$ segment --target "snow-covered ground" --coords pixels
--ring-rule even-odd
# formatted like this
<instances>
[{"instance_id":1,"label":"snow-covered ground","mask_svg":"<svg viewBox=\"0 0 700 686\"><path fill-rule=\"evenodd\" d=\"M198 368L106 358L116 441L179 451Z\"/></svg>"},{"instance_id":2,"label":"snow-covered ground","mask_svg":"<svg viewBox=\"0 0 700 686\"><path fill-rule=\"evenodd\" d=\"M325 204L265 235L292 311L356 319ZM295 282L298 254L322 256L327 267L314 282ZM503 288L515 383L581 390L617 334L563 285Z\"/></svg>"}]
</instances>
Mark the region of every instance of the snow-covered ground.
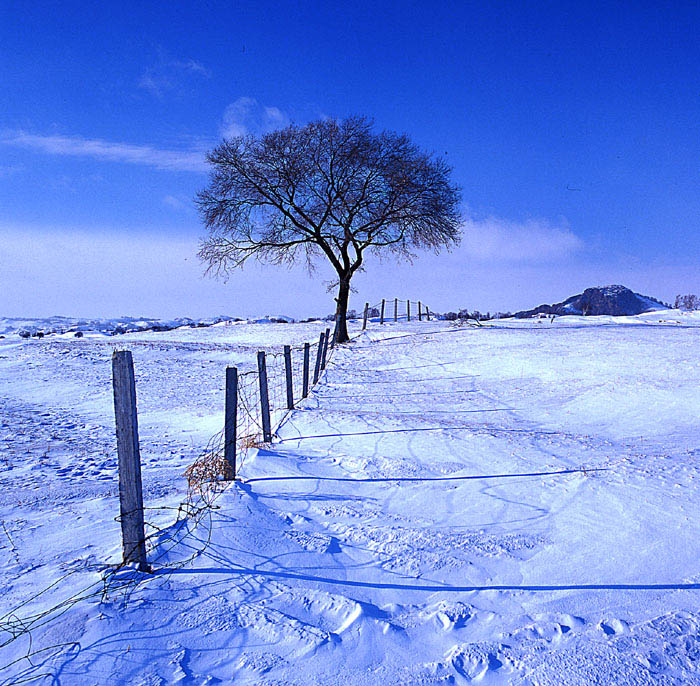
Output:
<instances>
[{"instance_id":1,"label":"snow-covered ground","mask_svg":"<svg viewBox=\"0 0 700 686\"><path fill-rule=\"evenodd\" d=\"M0 644L18 636L0 650L0 683L123 684L458 684L480 679L485 684L643 684L700 683L700 387L698 315L666 310L628 318L599 317L490 322L481 327L455 326L446 322L375 323L336 353L311 397L284 419L274 443L246 460L239 481L221 493L208 517L167 530L153 552L155 574L118 589L122 575L99 587L120 551L109 359L113 347L133 349L136 368L145 497L149 521L167 527L187 489L182 473L222 424L224 366L252 366L255 350L315 340L324 324L243 324L123 335L0 340L0 579L3 588ZM72 603L84 588L91 597Z\"/></svg>"},{"instance_id":2,"label":"snow-covered ground","mask_svg":"<svg viewBox=\"0 0 700 686\"><path fill-rule=\"evenodd\" d=\"M114 318L75 318L60 316L41 318L0 317L0 335L4 336L16 334L25 337L41 337L54 334L77 337L87 334L106 334L115 335L127 333L139 333L152 330L165 331L177 328L193 328L240 323L243 319L222 315L216 317L196 320L189 318L163 319L125 316ZM269 323L273 321L293 322L291 318L280 315L273 317L264 317L251 323Z\"/></svg>"}]
</instances>

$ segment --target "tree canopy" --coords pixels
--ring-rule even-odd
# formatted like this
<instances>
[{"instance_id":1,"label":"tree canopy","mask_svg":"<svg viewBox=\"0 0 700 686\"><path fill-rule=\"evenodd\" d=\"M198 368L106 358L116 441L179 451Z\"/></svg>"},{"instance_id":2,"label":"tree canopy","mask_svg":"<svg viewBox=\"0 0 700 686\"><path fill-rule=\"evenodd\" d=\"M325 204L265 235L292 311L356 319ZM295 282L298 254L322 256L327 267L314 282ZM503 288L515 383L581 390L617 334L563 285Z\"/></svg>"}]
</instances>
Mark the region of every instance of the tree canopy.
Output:
<instances>
[{"instance_id":1,"label":"tree canopy","mask_svg":"<svg viewBox=\"0 0 700 686\"><path fill-rule=\"evenodd\" d=\"M361 116L339 120L318 120L302 126L292 126L259 136L240 136L225 140L206 156L212 168L208 186L197 195L197 203L208 234L200 246L199 255L213 273L221 273L241 266L251 258L276 264L293 263L304 259L310 268L319 256L328 259L338 275L336 306L336 334L338 343L348 339L346 317L351 278L361 268L366 253L389 253L410 260L416 248L438 250L458 242L460 189L450 182L451 169L442 158L423 152L404 135L386 131L375 133L372 122Z\"/></svg>"}]
</instances>

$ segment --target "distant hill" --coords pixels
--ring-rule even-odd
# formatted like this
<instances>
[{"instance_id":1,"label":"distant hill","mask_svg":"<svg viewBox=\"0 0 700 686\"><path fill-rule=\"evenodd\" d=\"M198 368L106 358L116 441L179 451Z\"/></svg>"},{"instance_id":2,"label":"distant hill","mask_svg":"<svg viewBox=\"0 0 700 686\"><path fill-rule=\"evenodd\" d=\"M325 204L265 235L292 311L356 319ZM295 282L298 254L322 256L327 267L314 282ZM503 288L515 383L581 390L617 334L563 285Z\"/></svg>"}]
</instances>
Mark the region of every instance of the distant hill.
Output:
<instances>
[{"instance_id":1,"label":"distant hill","mask_svg":"<svg viewBox=\"0 0 700 686\"><path fill-rule=\"evenodd\" d=\"M658 309L666 309L667 306L660 301L650 297L641 295L621 285L610 285L608 286L588 288L583 293L572 296L563 302L550 305L544 304L534 309L518 312L514 316L518 318L525 318L540 315L634 315Z\"/></svg>"}]
</instances>

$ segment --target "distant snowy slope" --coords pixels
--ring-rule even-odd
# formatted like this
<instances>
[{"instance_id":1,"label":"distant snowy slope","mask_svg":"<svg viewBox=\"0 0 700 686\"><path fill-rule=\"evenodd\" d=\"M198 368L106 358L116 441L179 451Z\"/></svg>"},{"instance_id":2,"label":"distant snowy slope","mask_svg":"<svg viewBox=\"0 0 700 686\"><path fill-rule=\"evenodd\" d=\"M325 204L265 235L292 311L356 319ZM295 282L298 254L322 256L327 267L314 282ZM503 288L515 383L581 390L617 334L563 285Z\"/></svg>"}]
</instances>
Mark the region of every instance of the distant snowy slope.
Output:
<instances>
[{"instance_id":1,"label":"distant snowy slope","mask_svg":"<svg viewBox=\"0 0 700 686\"><path fill-rule=\"evenodd\" d=\"M125 316L114 318L73 318L61 316L55 316L44 318L22 318L0 317L0 335L18 334L24 337L56 334L93 332L109 335L147 331L165 331L182 327L205 327L228 322L243 321L239 318L225 315L215 317L195 320L187 317L181 317L173 319L163 319ZM282 314L275 317L269 316L254 320L258 323L277 322L291 323L295 320Z\"/></svg>"}]
</instances>

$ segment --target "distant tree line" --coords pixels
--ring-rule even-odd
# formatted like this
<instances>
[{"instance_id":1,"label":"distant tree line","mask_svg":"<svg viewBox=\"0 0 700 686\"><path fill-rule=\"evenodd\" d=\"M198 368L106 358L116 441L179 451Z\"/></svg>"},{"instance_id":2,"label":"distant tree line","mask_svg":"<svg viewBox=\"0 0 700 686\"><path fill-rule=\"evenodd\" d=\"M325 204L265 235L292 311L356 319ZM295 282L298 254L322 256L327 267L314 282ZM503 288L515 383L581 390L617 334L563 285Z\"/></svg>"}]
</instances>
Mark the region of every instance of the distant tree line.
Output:
<instances>
[{"instance_id":1,"label":"distant tree line","mask_svg":"<svg viewBox=\"0 0 700 686\"><path fill-rule=\"evenodd\" d=\"M482 313L478 310L470 311L467 309L461 309L457 312L447 312L438 316L443 319L450 321L467 320L486 321L496 319L507 318L513 316L511 312L506 312Z\"/></svg>"},{"instance_id":2,"label":"distant tree line","mask_svg":"<svg viewBox=\"0 0 700 686\"><path fill-rule=\"evenodd\" d=\"M685 295L677 295L675 300L674 307L676 309L680 309L689 311L700 310L700 299L697 295L691 294Z\"/></svg>"}]
</instances>

